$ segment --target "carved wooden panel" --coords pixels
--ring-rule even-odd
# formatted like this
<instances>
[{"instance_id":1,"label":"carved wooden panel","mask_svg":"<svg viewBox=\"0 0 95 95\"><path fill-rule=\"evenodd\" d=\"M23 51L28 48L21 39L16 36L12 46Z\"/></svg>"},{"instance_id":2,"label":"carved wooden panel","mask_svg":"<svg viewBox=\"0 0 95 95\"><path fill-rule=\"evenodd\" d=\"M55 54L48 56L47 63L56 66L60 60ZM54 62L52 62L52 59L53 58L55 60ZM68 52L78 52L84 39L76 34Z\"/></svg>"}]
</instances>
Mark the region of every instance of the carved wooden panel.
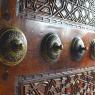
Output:
<instances>
[{"instance_id":1,"label":"carved wooden panel","mask_svg":"<svg viewBox=\"0 0 95 95\"><path fill-rule=\"evenodd\" d=\"M31 76L33 75L29 76L22 76L18 77L18 81L17 83L18 87L17 90L18 95L94 95L95 93L95 75L94 68L90 68L87 70L86 68L83 72L82 69L78 69L75 71L76 70L71 70L71 72L62 72L56 73L46 74L42 74Z\"/></svg>"},{"instance_id":2,"label":"carved wooden panel","mask_svg":"<svg viewBox=\"0 0 95 95\"><path fill-rule=\"evenodd\" d=\"M33 12L37 14L45 15L51 17L55 17L71 21L80 23L88 25L95 26L95 1L93 0L18 0L17 4L18 3L20 5L18 10L17 11L21 13L24 13L22 12L26 13Z\"/></svg>"}]
</instances>

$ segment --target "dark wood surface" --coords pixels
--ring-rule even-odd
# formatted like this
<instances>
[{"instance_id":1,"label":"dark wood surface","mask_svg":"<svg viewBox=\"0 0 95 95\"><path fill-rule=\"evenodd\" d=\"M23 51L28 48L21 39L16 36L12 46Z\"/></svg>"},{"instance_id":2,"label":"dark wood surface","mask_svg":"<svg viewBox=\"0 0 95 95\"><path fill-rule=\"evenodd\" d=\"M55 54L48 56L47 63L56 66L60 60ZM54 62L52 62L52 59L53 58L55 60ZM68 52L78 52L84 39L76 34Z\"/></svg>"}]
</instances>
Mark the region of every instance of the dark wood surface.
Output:
<instances>
[{"instance_id":1,"label":"dark wood surface","mask_svg":"<svg viewBox=\"0 0 95 95\"><path fill-rule=\"evenodd\" d=\"M0 27L10 26L14 26L20 28L25 34L27 39L28 45L28 50L26 56L22 62L18 65L13 67L8 67L8 73L9 75L7 80L5 80L2 78L2 74L3 76L5 69L5 65L4 67L3 63L0 63L0 95L15 95L15 89L16 77L20 75L26 75L42 73L47 72L53 72L61 70L64 70L70 68L78 68L94 66L95 64L95 60L92 60L90 57L89 51L90 43L95 37L95 35L94 31L87 30L82 29L78 29L66 26L63 25L59 26L52 24L45 23L36 21L29 20L21 18L16 17L15 14L15 0L9 0L9 6L11 18L9 21L5 21L5 20L1 18L0 23ZM40 45L43 37L49 32L53 32L58 34L61 40L64 47L60 56L59 60L54 64L49 63L45 62L41 56L40 51ZM85 45L88 49L85 53L81 61L79 62L75 62L71 60L70 49L72 39L77 36L82 38L80 39L83 39Z\"/></svg>"}]
</instances>

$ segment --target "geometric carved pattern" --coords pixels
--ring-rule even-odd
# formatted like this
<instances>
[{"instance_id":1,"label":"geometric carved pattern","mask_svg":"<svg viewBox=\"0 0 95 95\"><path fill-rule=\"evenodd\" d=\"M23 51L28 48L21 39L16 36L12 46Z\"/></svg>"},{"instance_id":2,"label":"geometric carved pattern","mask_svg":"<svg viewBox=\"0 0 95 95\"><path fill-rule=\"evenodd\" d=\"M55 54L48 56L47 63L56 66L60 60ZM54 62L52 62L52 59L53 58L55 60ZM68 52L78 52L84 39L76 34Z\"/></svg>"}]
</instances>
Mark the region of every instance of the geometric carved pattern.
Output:
<instances>
[{"instance_id":1,"label":"geometric carved pattern","mask_svg":"<svg viewBox=\"0 0 95 95\"><path fill-rule=\"evenodd\" d=\"M95 70L90 70L86 71L82 69L81 72L79 69L79 73L76 69L75 72L77 73L72 72L74 71L69 71L73 73L72 74L68 73L66 74L62 72L61 73L49 74L45 74L45 75L43 74L35 76L36 75L32 76L22 76L18 78L18 87L17 87L19 91L17 91L19 92L15 94L18 95L95 95Z\"/></svg>"},{"instance_id":2,"label":"geometric carved pattern","mask_svg":"<svg viewBox=\"0 0 95 95\"><path fill-rule=\"evenodd\" d=\"M71 21L80 23L92 26L95 26L95 0L18 0L19 6L19 11L20 13L25 11L28 12L35 12L33 13L44 15L50 17L48 18L55 17Z\"/></svg>"}]
</instances>

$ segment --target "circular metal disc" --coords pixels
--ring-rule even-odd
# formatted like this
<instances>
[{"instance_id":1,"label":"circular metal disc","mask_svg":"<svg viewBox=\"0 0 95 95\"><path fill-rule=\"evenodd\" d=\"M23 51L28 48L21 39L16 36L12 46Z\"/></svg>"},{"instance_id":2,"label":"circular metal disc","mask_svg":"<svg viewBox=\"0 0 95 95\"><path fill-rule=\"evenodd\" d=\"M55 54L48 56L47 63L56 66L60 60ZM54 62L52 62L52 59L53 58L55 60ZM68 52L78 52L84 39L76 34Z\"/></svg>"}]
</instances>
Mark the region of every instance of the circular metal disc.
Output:
<instances>
[{"instance_id":1,"label":"circular metal disc","mask_svg":"<svg viewBox=\"0 0 95 95\"><path fill-rule=\"evenodd\" d=\"M27 41L25 36L22 31L16 28L6 28L8 29L4 29L0 30L3 31L1 35L0 36L0 61L6 65L11 66L17 65L18 64L22 61L26 54L27 50Z\"/></svg>"}]
</instances>

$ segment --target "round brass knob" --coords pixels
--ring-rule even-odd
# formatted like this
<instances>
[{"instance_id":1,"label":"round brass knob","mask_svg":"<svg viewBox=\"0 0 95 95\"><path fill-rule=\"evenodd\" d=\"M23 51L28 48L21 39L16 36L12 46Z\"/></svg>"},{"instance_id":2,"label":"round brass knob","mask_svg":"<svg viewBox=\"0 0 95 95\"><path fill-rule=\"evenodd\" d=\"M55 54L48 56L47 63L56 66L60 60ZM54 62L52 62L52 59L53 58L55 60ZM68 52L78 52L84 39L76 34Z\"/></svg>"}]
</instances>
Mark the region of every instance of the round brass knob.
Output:
<instances>
[{"instance_id":1,"label":"round brass knob","mask_svg":"<svg viewBox=\"0 0 95 95\"><path fill-rule=\"evenodd\" d=\"M27 41L25 36L23 32L17 28L12 28L14 27L10 28L5 28L0 30L1 34L0 35L0 61L6 65L11 66L13 66L19 64L24 58L26 54L27 50Z\"/></svg>"},{"instance_id":2,"label":"round brass knob","mask_svg":"<svg viewBox=\"0 0 95 95\"><path fill-rule=\"evenodd\" d=\"M46 35L45 36L42 41L41 46L41 54L45 60L52 62L58 61L56 60L58 59L63 48L63 46L61 41L59 37L56 33L49 33Z\"/></svg>"},{"instance_id":3,"label":"round brass knob","mask_svg":"<svg viewBox=\"0 0 95 95\"><path fill-rule=\"evenodd\" d=\"M55 43L52 48L55 52L58 51L62 50L63 49L63 45L59 45L56 43Z\"/></svg>"},{"instance_id":4,"label":"round brass knob","mask_svg":"<svg viewBox=\"0 0 95 95\"><path fill-rule=\"evenodd\" d=\"M80 37L76 37L72 40L71 47L71 58L75 61L80 61L82 58L85 52L86 49L87 51L87 49L84 45L84 43Z\"/></svg>"},{"instance_id":5,"label":"round brass knob","mask_svg":"<svg viewBox=\"0 0 95 95\"><path fill-rule=\"evenodd\" d=\"M86 47L82 47L81 44L78 49L79 52L81 52L85 50L87 50L87 48Z\"/></svg>"},{"instance_id":6,"label":"round brass knob","mask_svg":"<svg viewBox=\"0 0 95 95\"><path fill-rule=\"evenodd\" d=\"M10 42L11 46L10 48L15 52L18 51L23 50L23 46L21 45L23 45L19 40L15 39L16 40L13 40Z\"/></svg>"}]
</instances>

